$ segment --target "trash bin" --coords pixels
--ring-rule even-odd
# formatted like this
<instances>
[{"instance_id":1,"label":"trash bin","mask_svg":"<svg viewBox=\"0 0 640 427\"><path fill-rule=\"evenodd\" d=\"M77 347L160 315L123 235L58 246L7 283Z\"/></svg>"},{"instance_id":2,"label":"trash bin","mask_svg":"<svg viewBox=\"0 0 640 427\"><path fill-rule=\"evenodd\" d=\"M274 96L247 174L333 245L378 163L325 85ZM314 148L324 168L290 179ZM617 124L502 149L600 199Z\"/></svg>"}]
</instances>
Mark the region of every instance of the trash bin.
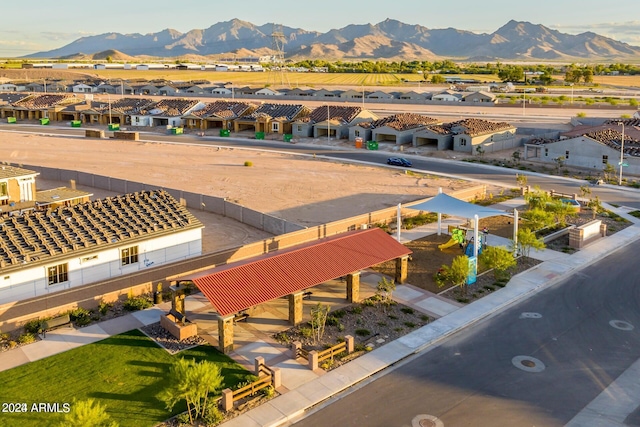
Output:
<instances>
[{"instance_id":1,"label":"trash bin","mask_svg":"<svg viewBox=\"0 0 640 427\"><path fill-rule=\"evenodd\" d=\"M78 120L74 120L72 121L71 122L71 127L81 127L82 123L82 122Z\"/></svg>"},{"instance_id":2,"label":"trash bin","mask_svg":"<svg viewBox=\"0 0 640 427\"><path fill-rule=\"evenodd\" d=\"M40 120L40 124L43 125L49 125L50 121L49 118L41 118Z\"/></svg>"},{"instance_id":3,"label":"trash bin","mask_svg":"<svg viewBox=\"0 0 640 427\"><path fill-rule=\"evenodd\" d=\"M219 133L221 137L229 137L230 135L230 131L227 129L220 129L220 133Z\"/></svg>"},{"instance_id":4,"label":"trash bin","mask_svg":"<svg viewBox=\"0 0 640 427\"><path fill-rule=\"evenodd\" d=\"M264 140L265 138L265 132L256 132L255 134L255 138L259 140Z\"/></svg>"},{"instance_id":5,"label":"trash bin","mask_svg":"<svg viewBox=\"0 0 640 427\"><path fill-rule=\"evenodd\" d=\"M7 123L11 124L15 124L17 121L16 117L8 117L7 119Z\"/></svg>"},{"instance_id":6,"label":"trash bin","mask_svg":"<svg viewBox=\"0 0 640 427\"><path fill-rule=\"evenodd\" d=\"M356 137L355 140L355 147L358 148L363 148L363 138L361 137Z\"/></svg>"},{"instance_id":7,"label":"trash bin","mask_svg":"<svg viewBox=\"0 0 640 427\"><path fill-rule=\"evenodd\" d=\"M367 149L370 150L378 150L378 142L374 141L368 141L367 144Z\"/></svg>"},{"instance_id":8,"label":"trash bin","mask_svg":"<svg viewBox=\"0 0 640 427\"><path fill-rule=\"evenodd\" d=\"M171 134L175 135L179 135L183 134L184 129L181 127L175 127L171 129Z\"/></svg>"},{"instance_id":9,"label":"trash bin","mask_svg":"<svg viewBox=\"0 0 640 427\"><path fill-rule=\"evenodd\" d=\"M293 135L291 134L284 134L283 137L283 141L286 142L291 142L293 137Z\"/></svg>"},{"instance_id":10,"label":"trash bin","mask_svg":"<svg viewBox=\"0 0 640 427\"><path fill-rule=\"evenodd\" d=\"M120 129L120 124L118 123L112 123L108 125L108 129L111 131L115 131Z\"/></svg>"}]
</instances>

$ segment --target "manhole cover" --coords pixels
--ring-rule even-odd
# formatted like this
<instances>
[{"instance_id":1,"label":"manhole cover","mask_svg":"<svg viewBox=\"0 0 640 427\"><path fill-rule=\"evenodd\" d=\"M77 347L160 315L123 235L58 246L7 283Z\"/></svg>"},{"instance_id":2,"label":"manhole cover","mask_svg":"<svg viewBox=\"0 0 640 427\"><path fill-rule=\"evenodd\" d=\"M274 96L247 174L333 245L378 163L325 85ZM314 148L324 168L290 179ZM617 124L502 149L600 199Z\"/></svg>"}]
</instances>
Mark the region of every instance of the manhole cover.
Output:
<instances>
[{"instance_id":1,"label":"manhole cover","mask_svg":"<svg viewBox=\"0 0 640 427\"><path fill-rule=\"evenodd\" d=\"M412 427L444 427L444 423L436 417L431 415L422 414L415 417L412 421Z\"/></svg>"},{"instance_id":2,"label":"manhole cover","mask_svg":"<svg viewBox=\"0 0 640 427\"><path fill-rule=\"evenodd\" d=\"M512 359L512 364L516 367L527 372L531 372L536 373L542 372L546 367L543 362L536 358L528 356L517 356Z\"/></svg>"},{"instance_id":3,"label":"manhole cover","mask_svg":"<svg viewBox=\"0 0 640 427\"><path fill-rule=\"evenodd\" d=\"M528 312L524 312L518 317L521 319L537 319L542 318L542 315L540 313Z\"/></svg>"},{"instance_id":4,"label":"manhole cover","mask_svg":"<svg viewBox=\"0 0 640 427\"><path fill-rule=\"evenodd\" d=\"M630 331L634 329L634 326L628 322L620 320L612 320L609 322L610 326L611 326L617 329L625 331Z\"/></svg>"}]
</instances>

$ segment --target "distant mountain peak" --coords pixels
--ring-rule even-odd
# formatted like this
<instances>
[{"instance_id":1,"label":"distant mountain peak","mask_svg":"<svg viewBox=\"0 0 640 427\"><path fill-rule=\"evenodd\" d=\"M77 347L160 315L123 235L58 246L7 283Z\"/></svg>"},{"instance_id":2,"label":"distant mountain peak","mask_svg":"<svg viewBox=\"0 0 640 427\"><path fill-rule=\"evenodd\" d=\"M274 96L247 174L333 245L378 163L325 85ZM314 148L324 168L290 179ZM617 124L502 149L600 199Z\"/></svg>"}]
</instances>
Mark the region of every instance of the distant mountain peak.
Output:
<instances>
[{"instance_id":1,"label":"distant mountain peak","mask_svg":"<svg viewBox=\"0 0 640 427\"><path fill-rule=\"evenodd\" d=\"M542 25L512 19L491 34L479 34L454 28L432 29L416 24L408 24L389 17L376 24L353 24L323 33L296 28L281 26L285 37L285 49L288 58L358 59L365 58L389 59L482 58L538 60L558 59L577 60L620 60L636 58L640 55L640 48L605 37L589 31L578 35L565 34ZM247 52L257 56L271 48L274 23L257 26L250 22L235 18L228 21L218 22L205 29L195 29L184 33L168 28L156 33L144 34L122 34L113 32L81 38L61 48L27 56L34 58L59 58L84 52L90 55L107 50L118 51L121 56L172 57L195 55L205 57L223 56L232 52Z\"/></svg>"}]
</instances>

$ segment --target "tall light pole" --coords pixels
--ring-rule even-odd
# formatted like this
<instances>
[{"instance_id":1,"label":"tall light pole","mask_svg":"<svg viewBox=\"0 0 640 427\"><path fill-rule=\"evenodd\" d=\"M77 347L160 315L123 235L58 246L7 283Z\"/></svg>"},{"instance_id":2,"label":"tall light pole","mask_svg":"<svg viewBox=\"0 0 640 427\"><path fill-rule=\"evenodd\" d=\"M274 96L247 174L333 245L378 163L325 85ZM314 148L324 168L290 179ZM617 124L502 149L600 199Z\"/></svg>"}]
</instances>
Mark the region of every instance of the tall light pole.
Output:
<instances>
[{"instance_id":1,"label":"tall light pole","mask_svg":"<svg viewBox=\"0 0 640 427\"><path fill-rule=\"evenodd\" d=\"M573 104L573 97L574 91L573 93L574 85L573 83L570 84L571 90L571 95L570 104Z\"/></svg>"},{"instance_id":2,"label":"tall light pole","mask_svg":"<svg viewBox=\"0 0 640 427\"><path fill-rule=\"evenodd\" d=\"M618 185L621 186L622 184L623 165L624 163L624 145L625 131L625 127L624 122L618 122L617 124L622 126L622 134L621 141L620 156L619 169L620 167L619 174L619 180Z\"/></svg>"},{"instance_id":3,"label":"tall light pole","mask_svg":"<svg viewBox=\"0 0 640 427\"><path fill-rule=\"evenodd\" d=\"M526 114L526 92L523 88L523 116L527 115Z\"/></svg>"}]
</instances>

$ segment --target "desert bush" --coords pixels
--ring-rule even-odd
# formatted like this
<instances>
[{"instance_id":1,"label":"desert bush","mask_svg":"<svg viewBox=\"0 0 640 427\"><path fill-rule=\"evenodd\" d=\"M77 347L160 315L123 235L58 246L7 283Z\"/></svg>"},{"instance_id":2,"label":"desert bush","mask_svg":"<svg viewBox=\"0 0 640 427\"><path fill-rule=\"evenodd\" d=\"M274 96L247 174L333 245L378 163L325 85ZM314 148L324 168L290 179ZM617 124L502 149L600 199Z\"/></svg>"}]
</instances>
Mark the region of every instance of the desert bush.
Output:
<instances>
[{"instance_id":1,"label":"desert bush","mask_svg":"<svg viewBox=\"0 0 640 427\"><path fill-rule=\"evenodd\" d=\"M36 337L34 333L26 332L21 335L20 335L18 339L18 343L23 344L27 344L32 343L36 341Z\"/></svg>"},{"instance_id":2,"label":"desert bush","mask_svg":"<svg viewBox=\"0 0 640 427\"><path fill-rule=\"evenodd\" d=\"M355 334L359 336L363 337L371 335L371 331L367 330L369 329L360 328L355 330Z\"/></svg>"},{"instance_id":3,"label":"desert bush","mask_svg":"<svg viewBox=\"0 0 640 427\"><path fill-rule=\"evenodd\" d=\"M37 318L39 319L34 319L29 321L24 325L24 329L26 333L35 334L37 334L41 332L44 326L45 319L41 319Z\"/></svg>"},{"instance_id":4,"label":"desert bush","mask_svg":"<svg viewBox=\"0 0 640 427\"><path fill-rule=\"evenodd\" d=\"M402 307L401 310L403 313L408 314L414 314L415 311L411 308L407 307Z\"/></svg>"},{"instance_id":5,"label":"desert bush","mask_svg":"<svg viewBox=\"0 0 640 427\"><path fill-rule=\"evenodd\" d=\"M109 310L113 307L113 304L112 303L108 303L104 301L101 301L99 305L99 311L102 316L106 315Z\"/></svg>"},{"instance_id":6,"label":"desert bush","mask_svg":"<svg viewBox=\"0 0 640 427\"><path fill-rule=\"evenodd\" d=\"M124 302L123 306L125 310L130 311L136 311L145 309L151 307L153 303L146 298L142 296L136 297L130 297Z\"/></svg>"}]
</instances>

